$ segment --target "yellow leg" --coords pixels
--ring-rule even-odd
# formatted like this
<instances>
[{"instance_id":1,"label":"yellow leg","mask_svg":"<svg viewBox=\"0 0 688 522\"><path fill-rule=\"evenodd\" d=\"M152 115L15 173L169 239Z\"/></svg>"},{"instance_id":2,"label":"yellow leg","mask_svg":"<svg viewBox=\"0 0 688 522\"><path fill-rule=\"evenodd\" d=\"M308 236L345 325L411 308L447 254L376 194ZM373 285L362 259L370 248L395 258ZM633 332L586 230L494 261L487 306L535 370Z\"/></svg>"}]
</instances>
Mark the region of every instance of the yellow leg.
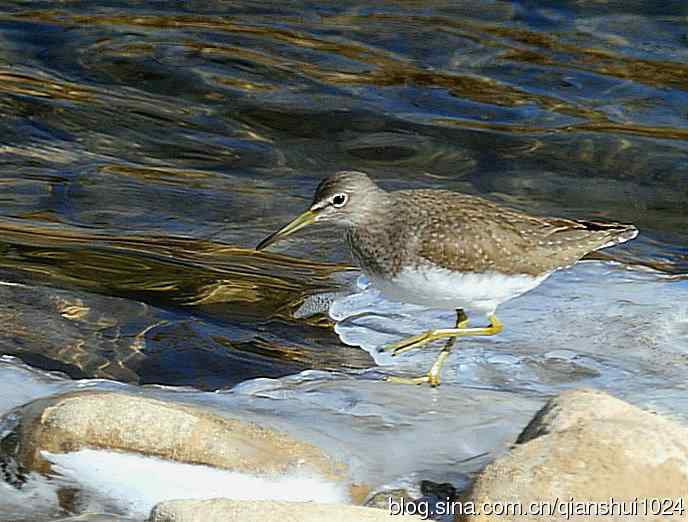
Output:
<instances>
[{"instance_id":1,"label":"yellow leg","mask_svg":"<svg viewBox=\"0 0 688 522\"><path fill-rule=\"evenodd\" d=\"M444 338L462 337L469 336L489 336L497 334L502 331L503 327L494 314L490 314L488 317L490 321L490 326L481 328L460 328L457 321L457 326L453 328L432 330L419 335L410 337L380 349L380 351L391 352L392 357L412 349L420 347L430 342Z\"/></svg>"},{"instance_id":2,"label":"yellow leg","mask_svg":"<svg viewBox=\"0 0 688 522\"><path fill-rule=\"evenodd\" d=\"M389 382L408 384L422 384L427 383L434 387L440 384L440 372L455 342L457 337L468 336L481 336L494 335L502 331L503 327L494 314L489 315L491 326L484 328L467 328L468 319L463 309L458 309L457 314L456 328L430 331L418 336L411 337L384 348L385 351L392 351L392 356L423 345L434 340L449 337L445 345L428 373L424 376L413 378L403 378L390 376L385 379Z\"/></svg>"}]
</instances>

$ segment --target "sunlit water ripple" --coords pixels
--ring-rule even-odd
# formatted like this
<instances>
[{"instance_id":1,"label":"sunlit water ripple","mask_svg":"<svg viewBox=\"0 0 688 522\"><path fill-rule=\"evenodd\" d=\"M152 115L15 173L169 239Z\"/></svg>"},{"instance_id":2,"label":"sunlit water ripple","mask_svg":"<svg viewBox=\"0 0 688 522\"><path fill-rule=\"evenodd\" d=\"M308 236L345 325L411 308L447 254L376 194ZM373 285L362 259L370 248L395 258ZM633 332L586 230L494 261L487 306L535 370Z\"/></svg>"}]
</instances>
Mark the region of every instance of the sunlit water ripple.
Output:
<instances>
[{"instance_id":1,"label":"sunlit water ripple","mask_svg":"<svg viewBox=\"0 0 688 522\"><path fill-rule=\"evenodd\" d=\"M0 21L0 315L4 325L0 341L0 413L33 398L79 387L121 389L208 405L227 415L245 414L274 423L349 459L357 479L376 485L400 484L413 488L422 477L464 485L469 475L506 446L545 397L568 387L594 386L682 418L688 411L684 383L687 344L688 204L688 56L685 2L607 2L453 1L360 3L239 2L30 2L4 1ZM343 167L366 170L388 189L434 187L474 193L533 213L634 222L642 232L634 242L594 255L595 261L558 273L536 290L499 310L506 329L498 338L461 340L449 360L440 390L397 387L381 382L383 374L416 374L425 370L437 351L426 349L389 361L378 356L379 344L451 320L451 313L422 312L384 301L371 289L359 288L341 237L326 228L300 235L262 255L252 250L256 242L304 208L321 177ZM37 486L0 506L0 518L53 519L50 487ZM25 512L28 498L45 500L41 512Z\"/></svg>"}]
</instances>

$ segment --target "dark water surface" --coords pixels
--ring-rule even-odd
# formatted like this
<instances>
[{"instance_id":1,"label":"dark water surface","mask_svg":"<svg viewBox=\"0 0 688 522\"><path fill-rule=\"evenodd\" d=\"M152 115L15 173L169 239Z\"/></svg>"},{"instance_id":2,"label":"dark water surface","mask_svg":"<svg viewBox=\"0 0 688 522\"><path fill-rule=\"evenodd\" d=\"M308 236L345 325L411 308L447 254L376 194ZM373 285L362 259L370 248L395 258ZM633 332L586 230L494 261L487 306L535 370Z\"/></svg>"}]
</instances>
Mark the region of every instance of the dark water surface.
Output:
<instances>
[{"instance_id":1,"label":"dark water surface","mask_svg":"<svg viewBox=\"0 0 688 522\"><path fill-rule=\"evenodd\" d=\"M642 233L636 241L603 254L625 263L648 266L679 277L688 271L688 3L681 1L580 1L562 2L449 1L317 2L187 1L77 2L4 1L0 12L0 279L15 284L2 286L0 353L16 355L37 367L62 370L74 377L103 377L135 383L187 384L206 389L225 387L255 376L281 376L308 368L365 368L374 364L365 351L342 347L323 314L304 319L296 312L308 296L337 289L348 259L338 235L322 229L301 235L264 255L251 250L258 240L305 207L319 178L345 167L369 171L387 188L436 187L475 193L536 213L636 222Z\"/></svg>"}]
</instances>

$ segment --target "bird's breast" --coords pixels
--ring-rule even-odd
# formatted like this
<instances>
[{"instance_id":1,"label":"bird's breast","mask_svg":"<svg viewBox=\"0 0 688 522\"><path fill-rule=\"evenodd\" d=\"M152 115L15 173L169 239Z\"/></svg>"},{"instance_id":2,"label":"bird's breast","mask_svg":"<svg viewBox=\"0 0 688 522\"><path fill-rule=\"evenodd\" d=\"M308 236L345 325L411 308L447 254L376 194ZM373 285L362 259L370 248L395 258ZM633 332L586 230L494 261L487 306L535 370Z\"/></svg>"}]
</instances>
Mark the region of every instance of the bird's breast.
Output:
<instances>
[{"instance_id":1,"label":"bird's breast","mask_svg":"<svg viewBox=\"0 0 688 522\"><path fill-rule=\"evenodd\" d=\"M486 272L457 272L434 266L404 268L393 277L381 277L375 274L368 274L372 282L386 297L392 300L442 309L452 309L463 308L469 310L481 310L488 313L494 311L499 305L536 287L550 275L532 276L524 274L509 275L492 271Z\"/></svg>"},{"instance_id":2,"label":"bird's breast","mask_svg":"<svg viewBox=\"0 0 688 522\"><path fill-rule=\"evenodd\" d=\"M403 249L393 235L372 229L352 229L347 232L347 241L353 257L363 272L372 277L382 277L387 278L392 277L400 271L401 267Z\"/></svg>"}]
</instances>

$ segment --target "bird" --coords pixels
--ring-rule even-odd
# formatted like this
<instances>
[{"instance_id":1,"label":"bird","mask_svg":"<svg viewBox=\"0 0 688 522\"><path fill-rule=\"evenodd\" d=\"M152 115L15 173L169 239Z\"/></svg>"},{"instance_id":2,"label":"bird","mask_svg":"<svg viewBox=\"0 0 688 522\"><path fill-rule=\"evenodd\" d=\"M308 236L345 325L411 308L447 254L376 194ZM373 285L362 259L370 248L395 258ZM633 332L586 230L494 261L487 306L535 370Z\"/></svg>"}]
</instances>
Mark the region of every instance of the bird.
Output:
<instances>
[{"instance_id":1,"label":"bird","mask_svg":"<svg viewBox=\"0 0 688 522\"><path fill-rule=\"evenodd\" d=\"M317 187L310 207L289 223L261 241L255 249L261 250L313 223L324 223L342 228L354 259L373 285L389 300L456 312L456 321L452 328L436 329L406 338L378 349L394 356L441 339L447 340L427 374L412 378L388 376L385 380L401 383L439 385L441 370L457 338L471 336L491 336L502 332L503 326L496 316L498 306L535 288L556 271L570 267L590 252L629 241L637 236L638 230L634 225L538 216L498 204L482 197L440 189L415 189L388 191L382 188L365 172L348 170L337 172L321 181ZM489 324L484 327L469 327L468 311L472 314L484 314Z\"/></svg>"}]
</instances>

